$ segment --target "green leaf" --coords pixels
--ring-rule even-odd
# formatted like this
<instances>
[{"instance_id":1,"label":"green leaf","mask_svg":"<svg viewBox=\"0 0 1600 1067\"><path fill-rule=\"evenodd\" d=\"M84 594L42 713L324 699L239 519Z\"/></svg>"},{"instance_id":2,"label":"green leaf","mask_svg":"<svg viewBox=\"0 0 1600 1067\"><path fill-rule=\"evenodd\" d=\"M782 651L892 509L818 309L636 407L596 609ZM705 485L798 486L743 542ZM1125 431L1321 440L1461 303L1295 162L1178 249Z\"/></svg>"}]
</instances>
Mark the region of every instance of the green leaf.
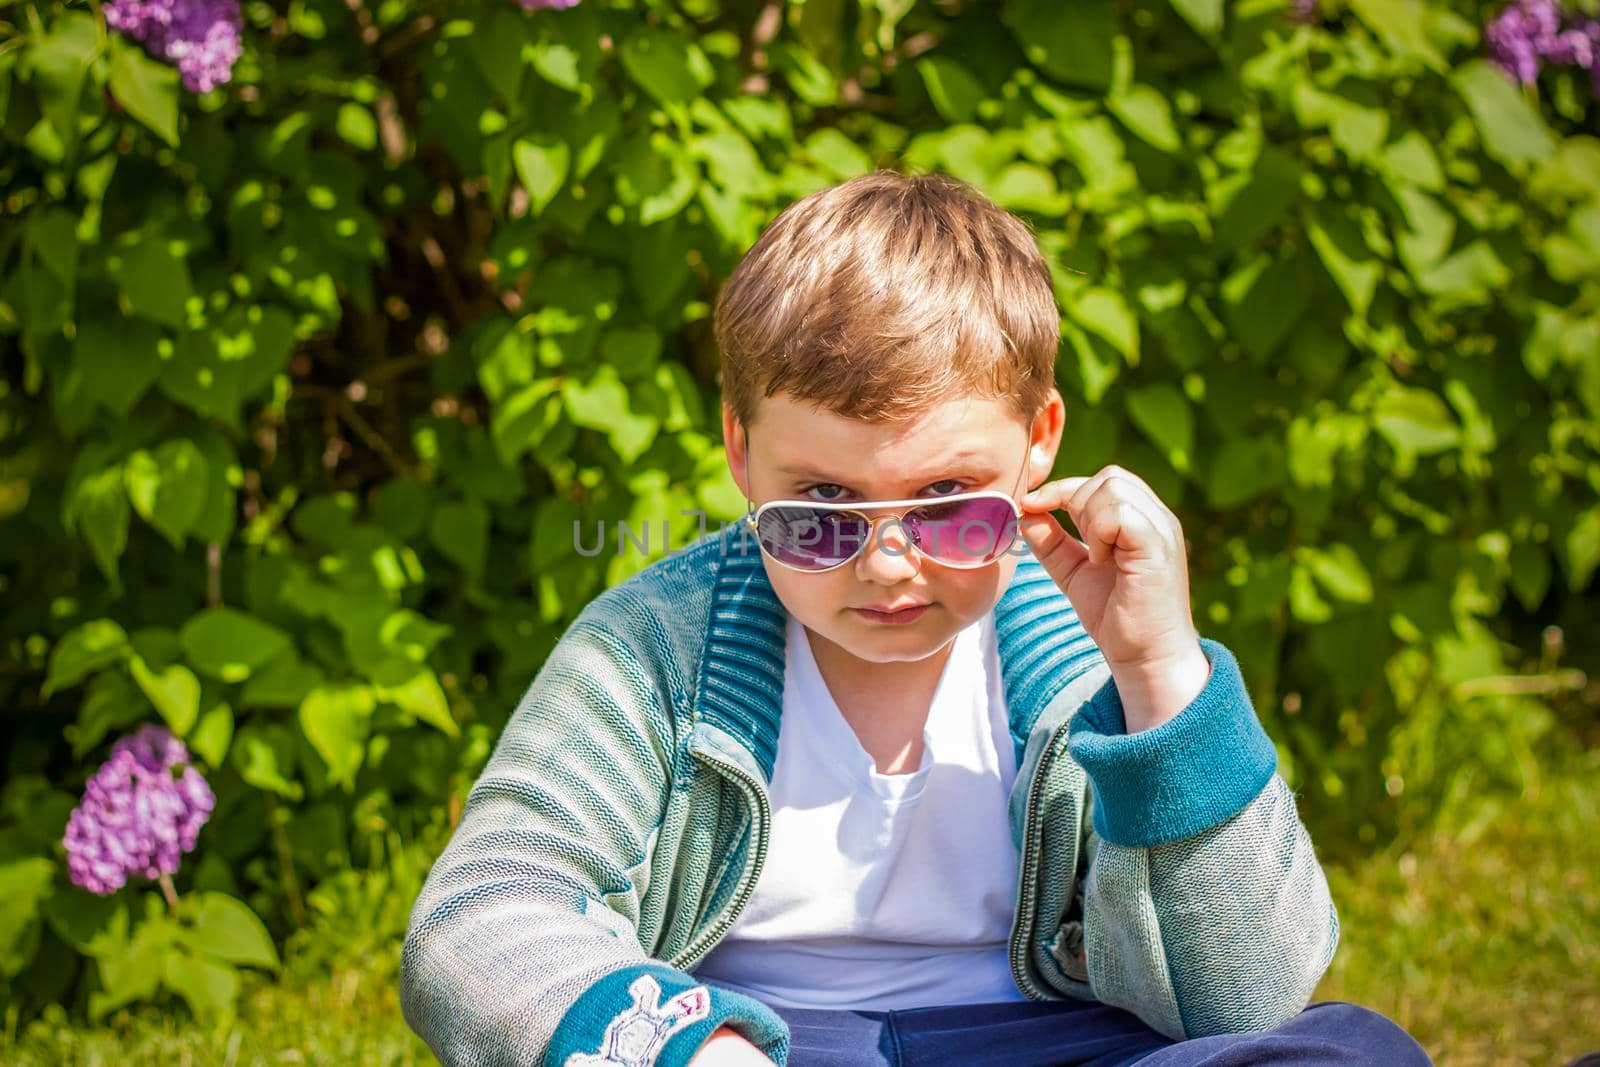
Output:
<instances>
[{"instance_id":1,"label":"green leaf","mask_svg":"<svg viewBox=\"0 0 1600 1067\"><path fill-rule=\"evenodd\" d=\"M1214 36L1223 26L1223 0L1172 0L1172 6L1197 32L1207 37Z\"/></svg>"},{"instance_id":2,"label":"green leaf","mask_svg":"<svg viewBox=\"0 0 1600 1067\"><path fill-rule=\"evenodd\" d=\"M916 66L936 110L945 120L956 123L971 121L976 114L978 104L985 94L983 84L962 64L948 57L931 55L917 60Z\"/></svg>"},{"instance_id":3,"label":"green leaf","mask_svg":"<svg viewBox=\"0 0 1600 1067\"><path fill-rule=\"evenodd\" d=\"M88 542L98 565L114 589L119 588L118 561L127 544L130 513L122 468L120 463L75 481L66 498L62 522L69 532L78 529Z\"/></svg>"},{"instance_id":4,"label":"green leaf","mask_svg":"<svg viewBox=\"0 0 1600 1067\"><path fill-rule=\"evenodd\" d=\"M280 965L279 955L265 925L246 903L226 894L217 892L198 893L193 924L185 932L183 939L191 948L229 963L276 970Z\"/></svg>"},{"instance_id":5,"label":"green leaf","mask_svg":"<svg viewBox=\"0 0 1600 1067\"><path fill-rule=\"evenodd\" d=\"M466 47L474 62L474 67L487 83L507 102L516 102L519 98L523 74L522 47L528 35L527 18L508 10L495 12L466 37Z\"/></svg>"},{"instance_id":6,"label":"green leaf","mask_svg":"<svg viewBox=\"0 0 1600 1067\"><path fill-rule=\"evenodd\" d=\"M90 682L74 723L66 732L75 759L81 759L113 731L121 731L143 720L148 714L148 704L131 681L121 672L106 671L96 675Z\"/></svg>"},{"instance_id":7,"label":"green leaf","mask_svg":"<svg viewBox=\"0 0 1600 1067\"><path fill-rule=\"evenodd\" d=\"M1190 403L1177 387L1165 382L1129 390L1126 401L1129 415L1135 425L1162 450L1163 455L1178 472L1189 471L1194 445L1194 419Z\"/></svg>"},{"instance_id":8,"label":"green leaf","mask_svg":"<svg viewBox=\"0 0 1600 1067\"><path fill-rule=\"evenodd\" d=\"M1487 303L1499 294L1512 278L1511 272L1498 257L1488 242L1479 239L1424 271L1416 278L1418 289L1437 297L1450 297L1462 302Z\"/></svg>"},{"instance_id":9,"label":"green leaf","mask_svg":"<svg viewBox=\"0 0 1600 1067\"><path fill-rule=\"evenodd\" d=\"M843 181L869 171L873 168L872 158L860 147L837 129L827 127L809 135L804 144L805 153L833 179Z\"/></svg>"},{"instance_id":10,"label":"green leaf","mask_svg":"<svg viewBox=\"0 0 1600 1067\"><path fill-rule=\"evenodd\" d=\"M0 909L0 977L15 978L31 961L36 947L41 905L51 892L55 867L51 860L41 857L0 862L0 900L6 901L6 907Z\"/></svg>"},{"instance_id":11,"label":"green leaf","mask_svg":"<svg viewBox=\"0 0 1600 1067\"><path fill-rule=\"evenodd\" d=\"M1420 131L1412 129L1385 147L1381 155L1381 168L1389 180L1412 185L1430 192L1442 192L1445 187L1444 174L1432 145Z\"/></svg>"},{"instance_id":12,"label":"green leaf","mask_svg":"<svg viewBox=\"0 0 1600 1067\"><path fill-rule=\"evenodd\" d=\"M1109 86L1112 72L1113 40L1117 31L1115 8L1111 0L1078 0L1065 4L1052 0L1012 0L1001 7L1001 19L1016 37L1029 61L1054 78L1066 84L1104 90Z\"/></svg>"},{"instance_id":13,"label":"green leaf","mask_svg":"<svg viewBox=\"0 0 1600 1067\"><path fill-rule=\"evenodd\" d=\"M1600 561L1600 506L1592 506L1579 515L1566 535L1564 545L1566 556L1567 581L1569 590L1577 594L1586 589Z\"/></svg>"},{"instance_id":14,"label":"green leaf","mask_svg":"<svg viewBox=\"0 0 1600 1067\"><path fill-rule=\"evenodd\" d=\"M202 757L210 767L216 768L221 766L229 748L234 729L234 717L232 707L226 702L218 701L200 715L198 722L187 739L188 746Z\"/></svg>"},{"instance_id":15,"label":"green leaf","mask_svg":"<svg viewBox=\"0 0 1600 1067\"><path fill-rule=\"evenodd\" d=\"M1396 199L1406 216L1407 231L1400 234L1397 244L1401 259L1407 269L1415 275L1423 274L1446 254L1453 243L1456 227L1456 217L1436 199L1419 189L1408 186L1401 186L1394 190Z\"/></svg>"},{"instance_id":16,"label":"green leaf","mask_svg":"<svg viewBox=\"0 0 1600 1067\"><path fill-rule=\"evenodd\" d=\"M571 153L567 144L554 136L543 134L532 138L517 139L513 148L513 162L519 178L527 192L533 214L539 215L559 191L568 174Z\"/></svg>"},{"instance_id":17,"label":"green leaf","mask_svg":"<svg viewBox=\"0 0 1600 1067\"><path fill-rule=\"evenodd\" d=\"M1487 60L1475 58L1451 73L1451 80L1471 111L1488 154L1504 164L1516 165L1547 158L1555 152L1556 143L1543 119L1511 82L1506 74ZM1390 0L1371 0L1375 3L1388 3Z\"/></svg>"},{"instance_id":18,"label":"green leaf","mask_svg":"<svg viewBox=\"0 0 1600 1067\"><path fill-rule=\"evenodd\" d=\"M276 724L266 726L248 725L242 729L231 747L232 762L245 782L259 789L271 791L292 801L301 800L304 788L292 779L296 764L296 740L287 727Z\"/></svg>"},{"instance_id":19,"label":"green leaf","mask_svg":"<svg viewBox=\"0 0 1600 1067\"><path fill-rule=\"evenodd\" d=\"M74 349L74 362L83 375L85 390L100 403L118 415L127 415L159 376L163 367L160 352L162 337L159 327L147 321L112 314L82 318L78 323Z\"/></svg>"},{"instance_id":20,"label":"green leaf","mask_svg":"<svg viewBox=\"0 0 1600 1067\"><path fill-rule=\"evenodd\" d=\"M253 671L240 696L240 703L246 707L264 707L295 708L311 690L320 685L325 678L322 671L303 662L294 650L290 649L259 669Z\"/></svg>"},{"instance_id":21,"label":"green leaf","mask_svg":"<svg viewBox=\"0 0 1600 1067\"><path fill-rule=\"evenodd\" d=\"M47 923L61 939L85 956L96 957L113 948L126 937L128 922L127 895L105 897L75 887L51 894L44 902L42 910Z\"/></svg>"},{"instance_id":22,"label":"green leaf","mask_svg":"<svg viewBox=\"0 0 1600 1067\"><path fill-rule=\"evenodd\" d=\"M1311 299L1314 267L1305 255L1295 254L1281 261L1261 255L1227 278L1221 287L1226 303L1224 311L1230 330L1241 346L1257 363L1265 363L1298 325Z\"/></svg>"},{"instance_id":23,"label":"green leaf","mask_svg":"<svg viewBox=\"0 0 1600 1067\"><path fill-rule=\"evenodd\" d=\"M197 1017L208 1021L232 1017L239 992L240 983L236 968L207 957L177 950L167 952L163 961L162 980L167 987L182 996Z\"/></svg>"},{"instance_id":24,"label":"green leaf","mask_svg":"<svg viewBox=\"0 0 1600 1067\"><path fill-rule=\"evenodd\" d=\"M483 503L472 500L445 502L433 511L429 528L431 542L448 558L460 566L474 582L482 576L490 541L490 516Z\"/></svg>"},{"instance_id":25,"label":"green leaf","mask_svg":"<svg viewBox=\"0 0 1600 1067\"><path fill-rule=\"evenodd\" d=\"M127 657L129 650L126 631L114 620L99 619L84 623L65 634L52 649L47 676L41 693L46 696L77 684L91 673Z\"/></svg>"},{"instance_id":26,"label":"green leaf","mask_svg":"<svg viewBox=\"0 0 1600 1067\"><path fill-rule=\"evenodd\" d=\"M153 131L171 146L178 143L178 102L179 80L177 69L170 64L158 62L148 57L141 47L114 34L110 36L112 51L109 73L109 88L112 95L131 115Z\"/></svg>"},{"instance_id":27,"label":"green leaf","mask_svg":"<svg viewBox=\"0 0 1600 1067\"><path fill-rule=\"evenodd\" d=\"M31 69L31 79L38 94L40 107L63 145L75 144L78 133L78 114L86 76L99 48L100 29L97 18L80 11L67 11L53 21L46 33L26 47L25 62Z\"/></svg>"},{"instance_id":28,"label":"green leaf","mask_svg":"<svg viewBox=\"0 0 1600 1067\"><path fill-rule=\"evenodd\" d=\"M1373 585L1368 571L1355 551L1347 544L1334 544L1321 548L1311 548L1306 551L1306 564L1310 572L1329 593L1341 600L1353 603L1370 603L1373 598Z\"/></svg>"},{"instance_id":29,"label":"green leaf","mask_svg":"<svg viewBox=\"0 0 1600 1067\"><path fill-rule=\"evenodd\" d=\"M208 477L205 489L205 502L200 514L191 527L191 532L201 540L223 546L228 543L235 528L237 499L235 485L243 483L243 474L237 455L227 437L214 427L203 427L196 434L196 442L205 458Z\"/></svg>"},{"instance_id":30,"label":"green leaf","mask_svg":"<svg viewBox=\"0 0 1600 1067\"><path fill-rule=\"evenodd\" d=\"M702 51L685 36L654 27L638 26L622 43L620 54L623 67L631 79L660 103L690 102L712 83L714 76L711 66Z\"/></svg>"},{"instance_id":31,"label":"green leaf","mask_svg":"<svg viewBox=\"0 0 1600 1067\"><path fill-rule=\"evenodd\" d=\"M1024 162L1015 162L1007 166L995 179L984 186L984 190L996 203L1010 211L1029 212L1058 217L1068 209L1070 196L1059 190L1053 173L1040 165Z\"/></svg>"},{"instance_id":32,"label":"green leaf","mask_svg":"<svg viewBox=\"0 0 1600 1067\"><path fill-rule=\"evenodd\" d=\"M188 661L201 671L226 682L242 682L255 671L289 650L291 643L289 636L277 628L241 611L225 606L205 610L189 618L182 627L179 638Z\"/></svg>"},{"instance_id":33,"label":"green leaf","mask_svg":"<svg viewBox=\"0 0 1600 1067\"><path fill-rule=\"evenodd\" d=\"M1252 435L1228 439L1214 455L1207 482L1207 494L1210 504L1218 509L1235 507L1259 495L1276 489L1284 483L1286 476L1286 465L1279 442L1267 437Z\"/></svg>"},{"instance_id":34,"label":"green leaf","mask_svg":"<svg viewBox=\"0 0 1600 1067\"><path fill-rule=\"evenodd\" d=\"M139 243L113 257L109 265L132 312L168 326L181 327L185 324L187 302L193 294L193 286L186 263L174 253L167 238L159 234L147 234Z\"/></svg>"},{"instance_id":35,"label":"green leaf","mask_svg":"<svg viewBox=\"0 0 1600 1067\"><path fill-rule=\"evenodd\" d=\"M1308 235L1322 262L1356 314L1365 318L1382 273L1382 263L1372 257L1363 242L1359 231L1349 219L1329 206L1319 206L1307 215L1306 224Z\"/></svg>"},{"instance_id":36,"label":"green leaf","mask_svg":"<svg viewBox=\"0 0 1600 1067\"><path fill-rule=\"evenodd\" d=\"M838 103L840 82L834 72L813 53L798 42L779 40L768 48L772 68L783 75L794 95L813 107L828 107Z\"/></svg>"},{"instance_id":37,"label":"green leaf","mask_svg":"<svg viewBox=\"0 0 1600 1067\"><path fill-rule=\"evenodd\" d=\"M400 684L374 687L379 699L393 704L451 737L459 736L459 729L451 715L447 699L433 671L424 669Z\"/></svg>"},{"instance_id":38,"label":"green leaf","mask_svg":"<svg viewBox=\"0 0 1600 1067\"><path fill-rule=\"evenodd\" d=\"M1532 543L1526 540L1519 540L1513 543L1509 556L1510 572L1510 584L1525 612L1532 613L1540 607L1549 589L1552 576L1552 569L1549 550L1544 546Z\"/></svg>"},{"instance_id":39,"label":"green leaf","mask_svg":"<svg viewBox=\"0 0 1600 1067\"><path fill-rule=\"evenodd\" d=\"M90 1020L97 1021L116 1008L128 1003L148 998L155 993L165 970L167 956L172 952L172 942L177 926L163 917L148 917L135 926L130 938L105 944L96 957L102 990L90 994L88 1007Z\"/></svg>"},{"instance_id":40,"label":"green leaf","mask_svg":"<svg viewBox=\"0 0 1600 1067\"><path fill-rule=\"evenodd\" d=\"M1428 390L1394 385L1380 396L1373 409L1373 426L1399 452L1413 455L1435 453L1455 447L1460 439L1460 430L1444 400Z\"/></svg>"},{"instance_id":41,"label":"green leaf","mask_svg":"<svg viewBox=\"0 0 1600 1067\"><path fill-rule=\"evenodd\" d=\"M24 228L26 246L63 285L69 292L76 283L80 250L80 243L77 237L77 222L72 214L58 207L52 206L27 212Z\"/></svg>"},{"instance_id":42,"label":"green leaf","mask_svg":"<svg viewBox=\"0 0 1600 1067\"><path fill-rule=\"evenodd\" d=\"M1215 226L1215 239L1218 250L1224 252L1243 247L1292 216L1291 212L1301 195L1301 166L1295 158L1282 150L1270 147L1262 151L1247 181L1240 184L1220 209Z\"/></svg>"},{"instance_id":43,"label":"green leaf","mask_svg":"<svg viewBox=\"0 0 1600 1067\"><path fill-rule=\"evenodd\" d=\"M566 411L575 424L606 432L617 454L626 462L632 462L650 445L659 427L658 419L634 414L630 409L627 393L613 368L603 365L585 384L569 378L564 384L562 391Z\"/></svg>"},{"instance_id":44,"label":"green leaf","mask_svg":"<svg viewBox=\"0 0 1600 1067\"><path fill-rule=\"evenodd\" d=\"M1296 621L1313 625L1326 622L1333 617L1333 610L1318 593L1313 575L1307 567L1297 563L1291 573L1288 592L1290 612Z\"/></svg>"},{"instance_id":45,"label":"green leaf","mask_svg":"<svg viewBox=\"0 0 1600 1067\"><path fill-rule=\"evenodd\" d=\"M1429 10L1423 0L1349 0L1350 6L1365 23L1398 55L1416 59L1432 70L1443 73L1447 66L1447 61L1427 36Z\"/></svg>"},{"instance_id":46,"label":"green leaf","mask_svg":"<svg viewBox=\"0 0 1600 1067\"><path fill-rule=\"evenodd\" d=\"M1137 318L1120 292L1104 287L1088 287L1078 291L1073 298L1068 312L1073 319L1088 330L1106 341L1122 355L1128 367L1139 365L1140 344Z\"/></svg>"},{"instance_id":47,"label":"green leaf","mask_svg":"<svg viewBox=\"0 0 1600 1067\"><path fill-rule=\"evenodd\" d=\"M1182 147L1182 141L1173 122L1171 107L1165 96L1148 85L1133 85L1122 93L1107 97L1107 109L1130 130L1153 147L1168 153L1177 153Z\"/></svg>"},{"instance_id":48,"label":"green leaf","mask_svg":"<svg viewBox=\"0 0 1600 1067\"><path fill-rule=\"evenodd\" d=\"M129 658L130 670L136 682L176 736L185 737L198 719L201 693L200 683L193 673L181 664L173 664L161 669L151 668L138 654Z\"/></svg>"},{"instance_id":49,"label":"green leaf","mask_svg":"<svg viewBox=\"0 0 1600 1067\"><path fill-rule=\"evenodd\" d=\"M322 687L312 691L299 706L298 718L306 737L328 768L330 783L341 785L348 791L353 790L355 774L363 764L371 716L376 704L372 690L364 686L343 685Z\"/></svg>"},{"instance_id":50,"label":"green leaf","mask_svg":"<svg viewBox=\"0 0 1600 1067\"><path fill-rule=\"evenodd\" d=\"M139 449L126 460L125 475L128 496L135 510L177 548L181 549L186 536L205 506L208 474L206 460L196 445L185 438L165 442L153 452Z\"/></svg>"}]
</instances>

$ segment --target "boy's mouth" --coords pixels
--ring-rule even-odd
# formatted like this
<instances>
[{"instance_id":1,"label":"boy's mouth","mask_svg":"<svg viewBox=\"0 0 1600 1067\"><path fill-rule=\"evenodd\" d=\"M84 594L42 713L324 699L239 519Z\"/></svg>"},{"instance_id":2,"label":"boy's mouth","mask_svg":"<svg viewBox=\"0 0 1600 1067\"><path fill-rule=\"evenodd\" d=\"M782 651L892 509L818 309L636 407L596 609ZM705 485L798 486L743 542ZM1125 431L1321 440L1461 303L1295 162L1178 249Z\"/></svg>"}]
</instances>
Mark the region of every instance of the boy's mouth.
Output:
<instances>
[{"instance_id":1,"label":"boy's mouth","mask_svg":"<svg viewBox=\"0 0 1600 1067\"><path fill-rule=\"evenodd\" d=\"M901 624L913 622L923 614L930 605L926 602L907 604L895 609L885 608L858 608L852 609L858 616L868 621L892 624Z\"/></svg>"}]
</instances>

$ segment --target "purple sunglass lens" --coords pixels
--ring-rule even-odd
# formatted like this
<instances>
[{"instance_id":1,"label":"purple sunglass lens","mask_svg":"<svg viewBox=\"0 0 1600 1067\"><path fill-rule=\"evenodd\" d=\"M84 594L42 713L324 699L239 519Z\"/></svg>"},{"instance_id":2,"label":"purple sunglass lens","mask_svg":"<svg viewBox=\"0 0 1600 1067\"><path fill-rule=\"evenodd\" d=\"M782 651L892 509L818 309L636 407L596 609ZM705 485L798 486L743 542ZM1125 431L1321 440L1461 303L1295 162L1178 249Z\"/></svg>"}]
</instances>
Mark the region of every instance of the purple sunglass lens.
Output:
<instances>
[{"instance_id":1,"label":"purple sunglass lens","mask_svg":"<svg viewBox=\"0 0 1600 1067\"><path fill-rule=\"evenodd\" d=\"M905 525L918 548L932 559L960 565L989 562L1003 554L1013 543L1017 527L1015 509L1010 500L997 497L979 498L921 505L906 514Z\"/></svg>"},{"instance_id":2,"label":"purple sunglass lens","mask_svg":"<svg viewBox=\"0 0 1600 1067\"><path fill-rule=\"evenodd\" d=\"M764 549L777 560L802 569L823 569L839 565L853 556L865 542L868 532L867 524L859 513L797 507L770 508L763 513L758 522L757 535Z\"/></svg>"}]
</instances>

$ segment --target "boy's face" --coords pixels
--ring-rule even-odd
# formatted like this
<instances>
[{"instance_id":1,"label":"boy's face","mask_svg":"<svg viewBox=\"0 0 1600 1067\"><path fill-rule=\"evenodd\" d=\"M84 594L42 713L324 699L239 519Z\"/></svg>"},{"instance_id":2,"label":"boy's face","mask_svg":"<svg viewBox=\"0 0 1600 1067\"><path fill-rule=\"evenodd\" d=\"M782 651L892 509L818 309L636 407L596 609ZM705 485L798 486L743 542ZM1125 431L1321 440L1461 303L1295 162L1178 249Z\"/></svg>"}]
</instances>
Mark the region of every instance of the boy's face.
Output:
<instances>
[{"instance_id":1,"label":"boy's face","mask_svg":"<svg viewBox=\"0 0 1600 1067\"><path fill-rule=\"evenodd\" d=\"M1016 498L1043 482L1051 472L1061 437L1064 406L1054 388L1044 408L1029 426L1004 401L962 397L942 402L908 422L892 425L846 418L783 394L761 400L748 436L727 407L723 409L725 439L732 476L754 506L779 499L855 502L928 498L981 489L999 490ZM811 631L866 662L913 661L935 654L961 630L991 610L1011 580L1017 557L1009 552L990 565L967 570L944 566L909 548L898 525L881 517L859 554L841 566L819 573L800 573L761 554L768 578L784 607ZM927 605L908 621L888 621L863 609L898 607L911 604Z\"/></svg>"}]
</instances>

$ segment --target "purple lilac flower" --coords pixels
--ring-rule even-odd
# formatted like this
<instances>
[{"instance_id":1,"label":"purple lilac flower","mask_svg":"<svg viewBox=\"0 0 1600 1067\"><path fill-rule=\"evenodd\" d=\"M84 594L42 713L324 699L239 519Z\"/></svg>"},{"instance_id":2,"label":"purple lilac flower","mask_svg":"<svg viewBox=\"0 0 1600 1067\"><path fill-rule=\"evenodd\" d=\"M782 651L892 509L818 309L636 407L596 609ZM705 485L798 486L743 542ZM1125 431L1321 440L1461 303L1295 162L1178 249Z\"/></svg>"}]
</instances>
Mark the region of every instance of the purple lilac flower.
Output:
<instances>
[{"instance_id":1,"label":"purple lilac flower","mask_svg":"<svg viewBox=\"0 0 1600 1067\"><path fill-rule=\"evenodd\" d=\"M104 8L107 25L144 44L153 54L178 66L185 87L194 92L205 92L229 80L233 66L242 52L240 0L106 0Z\"/></svg>"},{"instance_id":2,"label":"purple lilac flower","mask_svg":"<svg viewBox=\"0 0 1600 1067\"><path fill-rule=\"evenodd\" d=\"M1600 29L1600 18L1572 16L1564 23L1558 0L1515 0L1486 26L1485 38L1492 59L1521 84L1529 84L1536 80L1544 63L1582 68L1590 71L1595 93L1600 98Z\"/></svg>"},{"instance_id":3,"label":"purple lilac flower","mask_svg":"<svg viewBox=\"0 0 1600 1067\"><path fill-rule=\"evenodd\" d=\"M541 9L568 9L576 6L580 0L518 0L524 9L531 11Z\"/></svg>"},{"instance_id":4,"label":"purple lilac flower","mask_svg":"<svg viewBox=\"0 0 1600 1067\"><path fill-rule=\"evenodd\" d=\"M1303 24L1309 23L1315 20L1317 12L1318 0L1293 0L1289 17L1291 21Z\"/></svg>"},{"instance_id":5,"label":"purple lilac flower","mask_svg":"<svg viewBox=\"0 0 1600 1067\"><path fill-rule=\"evenodd\" d=\"M113 747L111 756L87 782L83 798L70 816L65 835L69 876L74 883L101 896L113 893L132 876L154 879L177 872L182 854L193 850L199 831L213 811L215 797L203 777L190 763L186 746L162 726L147 724L135 734L121 738Z\"/></svg>"},{"instance_id":6,"label":"purple lilac flower","mask_svg":"<svg viewBox=\"0 0 1600 1067\"><path fill-rule=\"evenodd\" d=\"M1542 61L1560 30L1560 11L1556 0L1516 0L1486 26L1485 37L1493 60L1521 83L1530 83L1537 78Z\"/></svg>"}]
</instances>

